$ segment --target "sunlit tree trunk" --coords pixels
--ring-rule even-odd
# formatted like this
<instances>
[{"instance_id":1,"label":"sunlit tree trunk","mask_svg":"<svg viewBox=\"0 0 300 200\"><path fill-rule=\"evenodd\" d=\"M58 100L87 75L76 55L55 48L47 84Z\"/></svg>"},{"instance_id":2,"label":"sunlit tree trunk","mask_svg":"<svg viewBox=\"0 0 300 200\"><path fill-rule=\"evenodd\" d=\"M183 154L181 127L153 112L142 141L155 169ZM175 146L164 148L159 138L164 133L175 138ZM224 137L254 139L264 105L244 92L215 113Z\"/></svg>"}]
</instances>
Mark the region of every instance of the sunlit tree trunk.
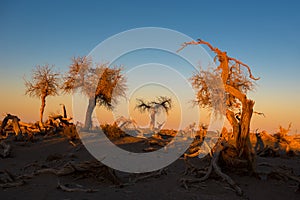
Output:
<instances>
[{"instance_id":1,"label":"sunlit tree trunk","mask_svg":"<svg viewBox=\"0 0 300 200\"><path fill-rule=\"evenodd\" d=\"M84 129L88 130L89 129L92 127L92 114L96 105L96 99L94 98L90 98L89 101L86 113L85 120Z\"/></svg>"},{"instance_id":2,"label":"sunlit tree trunk","mask_svg":"<svg viewBox=\"0 0 300 200\"><path fill-rule=\"evenodd\" d=\"M248 165L250 170L253 171L255 170L255 157L250 139L250 124L253 112L254 103L256 103L254 101L247 99L246 100L242 106L242 110L240 124L240 132L235 140L237 148L239 151L239 155L240 155L248 160Z\"/></svg>"},{"instance_id":3,"label":"sunlit tree trunk","mask_svg":"<svg viewBox=\"0 0 300 200\"><path fill-rule=\"evenodd\" d=\"M43 123L43 117L44 111L46 104L46 95L42 95L41 97L41 101L40 114L40 121L42 125Z\"/></svg>"},{"instance_id":4,"label":"sunlit tree trunk","mask_svg":"<svg viewBox=\"0 0 300 200\"><path fill-rule=\"evenodd\" d=\"M233 134L234 138L237 138L240 131L240 125L236 117L235 116L234 112L233 112L229 110L227 110L226 115L227 118L229 122L233 129ZM235 143L236 145L236 142Z\"/></svg>"}]
</instances>

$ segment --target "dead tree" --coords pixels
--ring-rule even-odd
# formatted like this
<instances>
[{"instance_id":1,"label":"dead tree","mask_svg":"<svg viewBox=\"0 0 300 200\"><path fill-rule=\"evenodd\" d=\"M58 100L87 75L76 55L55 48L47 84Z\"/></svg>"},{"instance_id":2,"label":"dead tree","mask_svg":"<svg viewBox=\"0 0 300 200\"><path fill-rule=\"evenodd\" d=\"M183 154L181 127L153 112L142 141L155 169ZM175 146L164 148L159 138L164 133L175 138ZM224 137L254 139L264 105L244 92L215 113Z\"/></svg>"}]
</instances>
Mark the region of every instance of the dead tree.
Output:
<instances>
[{"instance_id":1,"label":"dead tree","mask_svg":"<svg viewBox=\"0 0 300 200\"><path fill-rule=\"evenodd\" d=\"M65 75L64 79L64 83L62 89L67 93L71 93L79 90L79 92L85 95L89 100L85 118L84 129L88 129L92 127L92 114L96 105L104 106L108 109L112 109L112 104L117 102L117 98L121 96L125 96L126 85L126 81L125 77L121 73L123 68L119 67L109 68L108 64L101 64L92 69L92 60L85 56L72 59L72 63L69 67L69 72Z\"/></svg>"},{"instance_id":2,"label":"dead tree","mask_svg":"<svg viewBox=\"0 0 300 200\"><path fill-rule=\"evenodd\" d=\"M67 118L67 112L64 104L60 104L62 107L62 114L63 118Z\"/></svg>"},{"instance_id":3,"label":"dead tree","mask_svg":"<svg viewBox=\"0 0 300 200\"><path fill-rule=\"evenodd\" d=\"M149 124L151 130L154 130L156 121L155 119L157 114L162 110L164 110L168 115L168 111L171 109L172 105L172 101L171 98L161 96L159 97L158 97L156 101L146 102L145 101L141 99L137 99L137 103L136 108L141 112L145 112L145 111L149 112L150 116L150 126ZM161 126L163 125L161 124L160 124Z\"/></svg>"},{"instance_id":4,"label":"dead tree","mask_svg":"<svg viewBox=\"0 0 300 200\"><path fill-rule=\"evenodd\" d=\"M32 79L33 80L29 81L24 78L25 84L26 89L25 94L30 96L31 97L37 97L41 99L40 115L40 119L41 125L43 122L43 115L46 104L46 100L47 96L53 96L58 95L59 83L59 73L53 72L53 66L49 68L49 65L39 66L40 65L36 66L32 73Z\"/></svg>"},{"instance_id":5,"label":"dead tree","mask_svg":"<svg viewBox=\"0 0 300 200\"><path fill-rule=\"evenodd\" d=\"M209 43L200 39L198 40L184 43L179 51L189 45L206 45L211 51L215 53L219 65L212 73L216 78L216 79L220 77L223 83L226 97L226 116L232 127L234 137L237 156L246 160L247 160L250 171L254 171L255 167L255 155L250 140L250 123L253 112L253 108L255 102L247 97L247 92L253 89L253 81L260 79L254 77L249 66L242 62L234 58L228 56L226 52L214 47ZM205 81L205 76L211 72L201 71L191 78L193 86L198 89L197 100L200 106L205 107L211 106L210 98L211 92ZM248 71L244 71L245 68Z\"/></svg>"},{"instance_id":6,"label":"dead tree","mask_svg":"<svg viewBox=\"0 0 300 200\"><path fill-rule=\"evenodd\" d=\"M263 141L261 137L261 133L257 131L259 130L257 129L255 134L256 138L256 144L254 148L254 149L256 153L257 154L259 154L263 149L264 151L265 146Z\"/></svg>"},{"instance_id":7,"label":"dead tree","mask_svg":"<svg viewBox=\"0 0 300 200\"><path fill-rule=\"evenodd\" d=\"M21 120L18 117L10 114L6 114L8 115L4 118L0 128L0 134L2 135L6 132L4 131L6 126L7 126L9 120L13 121L12 122L13 130L14 131L16 136L17 136L22 133L19 122Z\"/></svg>"}]
</instances>

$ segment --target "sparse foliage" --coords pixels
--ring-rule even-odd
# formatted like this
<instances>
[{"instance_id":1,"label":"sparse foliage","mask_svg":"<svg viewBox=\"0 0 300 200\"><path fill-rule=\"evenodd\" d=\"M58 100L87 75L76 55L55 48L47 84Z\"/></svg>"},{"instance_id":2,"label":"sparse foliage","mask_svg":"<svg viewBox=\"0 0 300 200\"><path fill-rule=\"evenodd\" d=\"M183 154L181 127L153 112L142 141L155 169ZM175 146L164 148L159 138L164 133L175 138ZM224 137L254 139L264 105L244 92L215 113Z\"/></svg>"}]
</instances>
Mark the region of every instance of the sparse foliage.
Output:
<instances>
[{"instance_id":1,"label":"sparse foliage","mask_svg":"<svg viewBox=\"0 0 300 200\"><path fill-rule=\"evenodd\" d=\"M233 132L235 140L235 146L238 152L237 154L248 160L249 166L254 171L254 157L249 135L250 131L250 123L253 112L254 101L247 98L247 92L253 90L254 82L259 79L254 77L249 66L234 58L229 57L226 52L220 50L214 47L209 43L200 39L197 41L187 42L183 44L180 50L184 48L188 45L196 45L203 44L209 47L209 49L216 54L215 61L220 65L213 71L201 71L195 74L191 79L193 86L198 90L197 99L197 103L202 107L211 107L213 103L212 100L214 94L220 94L215 92L213 88L208 85L207 80L213 79L210 77L215 77L216 80L220 79L224 88L226 97L226 116L233 128Z\"/></svg>"},{"instance_id":2,"label":"sparse foliage","mask_svg":"<svg viewBox=\"0 0 300 200\"><path fill-rule=\"evenodd\" d=\"M169 111L172 107L172 102L171 98L162 96L159 96L156 101L147 102L141 99L137 99L137 103L136 108L141 112L149 112L150 116L150 129L154 129L155 127L155 117L159 112L163 110L168 114Z\"/></svg>"},{"instance_id":3,"label":"sparse foliage","mask_svg":"<svg viewBox=\"0 0 300 200\"><path fill-rule=\"evenodd\" d=\"M32 73L32 79L33 80L29 81L24 78L25 82L25 85L26 89L25 94L31 96L29 97L34 97L41 98L40 119L41 124L43 121L43 115L46 104L46 97L49 96L53 96L58 95L59 85L59 73L53 71L54 66L50 67L49 65L39 66L40 65L36 66Z\"/></svg>"},{"instance_id":4,"label":"sparse foliage","mask_svg":"<svg viewBox=\"0 0 300 200\"><path fill-rule=\"evenodd\" d=\"M92 60L88 57L84 56L82 57L73 58L70 66L69 67L69 71L64 77L64 83L62 89L67 93L71 93L79 90L79 92L83 94L89 98L89 103L87 108L84 128L88 129L92 127L92 114L94 109L97 104L100 106L104 106L109 109L113 108L112 107L113 103L117 103L117 99L121 96L125 97L126 83L125 77L121 73L123 68L119 67L109 68L107 63L99 65L92 69Z\"/></svg>"}]
</instances>

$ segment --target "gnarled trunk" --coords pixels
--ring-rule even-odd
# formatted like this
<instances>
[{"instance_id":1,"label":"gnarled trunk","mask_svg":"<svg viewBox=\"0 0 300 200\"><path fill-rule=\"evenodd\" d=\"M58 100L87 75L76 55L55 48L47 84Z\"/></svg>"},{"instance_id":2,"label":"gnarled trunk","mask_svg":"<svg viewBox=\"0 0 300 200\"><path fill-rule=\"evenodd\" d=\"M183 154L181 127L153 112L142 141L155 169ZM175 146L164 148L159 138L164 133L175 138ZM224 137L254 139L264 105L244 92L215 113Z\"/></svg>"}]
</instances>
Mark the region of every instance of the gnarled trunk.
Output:
<instances>
[{"instance_id":1,"label":"gnarled trunk","mask_svg":"<svg viewBox=\"0 0 300 200\"><path fill-rule=\"evenodd\" d=\"M228 120L233 128L233 133L235 142L234 144L236 149L237 149L239 157L241 157L247 160L248 162L249 169L254 172L255 166L255 157L250 139L250 124L251 118L253 113L254 101L247 99L243 102L241 117L240 119L237 119L232 111L228 110L227 111L226 116Z\"/></svg>"},{"instance_id":2,"label":"gnarled trunk","mask_svg":"<svg viewBox=\"0 0 300 200\"><path fill-rule=\"evenodd\" d=\"M84 129L87 130L91 128L92 126L92 114L96 105L96 99L94 98L90 98L89 101L86 113L85 120Z\"/></svg>"},{"instance_id":3,"label":"gnarled trunk","mask_svg":"<svg viewBox=\"0 0 300 200\"><path fill-rule=\"evenodd\" d=\"M239 133L237 138L236 139L236 145L239 152L239 155L247 159L249 168L252 171L256 170L255 169L255 156L250 139L250 124L253 112L254 103L256 103L254 101L247 99L246 100L244 104L243 102L240 124L240 133Z\"/></svg>"},{"instance_id":4,"label":"gnarled trunk","mask_svg":"<svg viewBox=\"0 0 300 200\"><path fill-rule=\"evenodd\" d=\"M238 136L240 132L240 126L239 122L235 116L234 112L233 112L229 110L226 111L226 116L229 122L233 129L233 135L235 139L239 137ZM235 146L236 147L237 149L237 146ZM236 145L236 141L235 144Z\"/></svg>"}]
</instances>

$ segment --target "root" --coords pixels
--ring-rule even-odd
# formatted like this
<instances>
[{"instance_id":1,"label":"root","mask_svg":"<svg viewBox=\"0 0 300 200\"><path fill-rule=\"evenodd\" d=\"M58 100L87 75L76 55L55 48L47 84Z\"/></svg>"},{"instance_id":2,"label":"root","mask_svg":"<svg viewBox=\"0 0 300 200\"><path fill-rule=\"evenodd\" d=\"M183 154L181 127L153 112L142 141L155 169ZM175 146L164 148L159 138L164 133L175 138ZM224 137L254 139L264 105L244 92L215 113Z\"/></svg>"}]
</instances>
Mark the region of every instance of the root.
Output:
<instances>
[{"instance_id":1,"label":"root","mask_svg":"<svg viewBox=\"0 0 300 200\"><path fill-rule=\"evenodd\" d=\"M67 185L69 184L61 184L59 180L58 183L57 188L67 192L85 192L89 193L93 192L97 192L99 190L88 188L87 189L80 187L75 187L73 188L72 186L72 188Z\"/></svg>"},{"instance_id":2,"label":"root","mask_svg":"<svg viewBox=\"0 0 300 200\"><path fill-rule=\"evenodd\" d=\"M215 149L214 153L213 151L211 162L208 169L206 173L203 177L194 179L181 179L181 182L183 186L187 189L189 188L188 185L197 183L202 182L208 179L213 171L224 180L235 190L237 194L241 196L243 193L241 188L226 174L222 172L220 167L217 165L220 155L220 154L224 148L224 144L221 143L221 141L219 141L216 146Z\"/></svg>"},{"instance_id":3,"label":"root","mask_svg":"<svg viewBox=\"0 0 300 200\"><path fill-rule=\"evenodd\" d=\"M260 163L259 166L266 166L271 168L272 169L267 172L257 172L258 175L266 175L264 176L276 175L287 180L289 179L295 181L299 184L300 184L300 178L294 175L292 171L287 172L287 170L282 167L275 167L267 163Z\"/></svg>"},{"instance_id":4,"label":"root","mask_svg":"<svg viewBox=\"0 0 300 200\"><path fill-rule=\"evenodd\" d=\"M88 177L96 178L96 180L101 181L105 179L109 180L110 181L114 184L116 185L120 185L121 183L117 176L115 174L113 170L104 165L97 161L87 161L76 164L74 164L70 162L66 164L61 168L59 169L49 168L39 169L34 172L31 174L24 174L19 177L24 178L31 178L38 175L43 174L53 174L59 177L60 176L65 176L73 174L77 175L76 176L81 178Z\"/></svg>"},{"instance_id":5,"label":"root","mask_svg":"<svg viewBox=\"0 0 300 200\"><path fill-rule=\"evenodd\" d=\"M2 170L4 171L0 171L0 187L5 188L15 187L20 186L24 184L26 183L24 181L19 179L20 178L15 178L15 176L11 174L11 173L6 170Z\"/></svg>"},{"instance_id":6,"label":"root","mask_svg":"<svg viewBox=\"0 0 300 200\"><path fill-rule=\"evenodd\" d=\"M162 168L164 169L160 169L160 170L148 173L147 174L139 175L135 178L134 179L129 181L129 183L123 185L132 185L138 182L139 181L140 181L152 178L156 178L161 176L167 174L166 171L166 169Z\"/></svg>"}]
</instances>

